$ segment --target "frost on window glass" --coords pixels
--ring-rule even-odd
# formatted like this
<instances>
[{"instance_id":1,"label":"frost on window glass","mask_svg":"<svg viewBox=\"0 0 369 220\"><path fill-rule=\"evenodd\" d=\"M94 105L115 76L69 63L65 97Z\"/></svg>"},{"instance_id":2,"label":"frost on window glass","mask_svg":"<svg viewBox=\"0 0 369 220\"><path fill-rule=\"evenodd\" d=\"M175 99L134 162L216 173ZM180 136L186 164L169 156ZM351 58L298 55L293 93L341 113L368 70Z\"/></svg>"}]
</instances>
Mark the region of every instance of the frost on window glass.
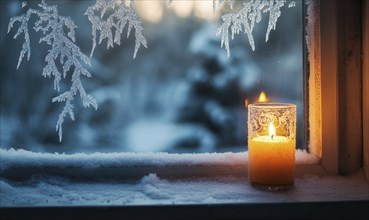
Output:
<instances>
[{"instance_id":1,"label":"frost on window glass","mask_svg":"<svg viewBox=\"0 0 369 220\"><path fill-rule=\"evenodd\" d=\"M72 68L73 70L71 78L71 88L67 91L60 94L53 98L51 102L65 102L65 106L60 114L57 122L56 129L59 133L59 140L62 141L62 126L64 119L68 114L73 121L75 119L73 110L74 106L72 103L76 94L79 93L85 108L91 105L97 109L97 104L94 97L86 93L79 76L83 75L87 77L91 77L90 73L83 65L91 65L90 60L86 55L82 53L80 49L75 43L75 25L71 18L59 16L57 6L49 6L43 1L38 5L40 9L30 9L24 14L20 16L11 17L8 27L8 34L16 22L21 23L16 34L14 36L15 40L20 34L24 34L24 41L17 65L17 70L26 52L29 61L31 53L29 32L28 28L31 17L36 17L36 21L33 28L36 32L42 32L43 36L39 39L39 43L45 43L51 46L45 58L46 65L43 69L42 76L47 77L54 76L54 89L60 92L60 82L63 76L64 80L68 71ZM62 72L59 71L56 61L62 66ZM23 1L22 7L23 9L26 5ZM65 33L64 29L67 29L67 33Z\"/></svg>"},{"instance_id":2,"label":"frost on window glass","mask_svg":"<svg viewBox=\"0 0 369 220\"><path fill-rule=\"evenodd\" d=\"M237 1L229 0L183 1L179 0L157 1L90 0L82 1L53 0L13 1L1 1L1 82L0 147L55 152L123 151L209 152L246 151L247 129L247 110L244 105L246 99L248 103L256 102L262 90L266 93L269 101L289 102L297 105L298 115L297 147L302 147L302 28L302 2L285 0L253 0ZM92 107L93 111L84 108Z\"/></svg>"}]
</instances>

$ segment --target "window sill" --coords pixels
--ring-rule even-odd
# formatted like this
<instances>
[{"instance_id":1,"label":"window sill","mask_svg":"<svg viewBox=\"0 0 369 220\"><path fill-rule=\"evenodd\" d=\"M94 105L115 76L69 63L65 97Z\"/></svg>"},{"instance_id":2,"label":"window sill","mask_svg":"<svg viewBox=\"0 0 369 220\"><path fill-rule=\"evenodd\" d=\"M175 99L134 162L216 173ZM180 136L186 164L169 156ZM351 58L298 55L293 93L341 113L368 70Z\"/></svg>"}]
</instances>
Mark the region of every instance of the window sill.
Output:
<instances>
[{"instance_id":1,"label":"window sill","mask_svg":"<svg viewBox=\"0 0 369 220\"><path fill-rule=\"evenodd\" d=\"M297 155L295 186L291 190L280 192L269 192L256 190L249 185L247 177L247 153L237 153L184 155L154 154L146 162L130 155L123 165L118 162L125 154L110 155L110 159L105 161L95 155L75 163L73 157L60 155L58 157L63 162L44 154L6 150L1 150L0 177L0 211L1 215L19 219L25 216L35 216L39 219L59 218L64 219L82 218L95 219L116 219L123 216L153 219L171 219L175 216L180 219L199 219L210 218L221 219L238 218L285 218L348 217L348 213L356 213L355 218L368 217L367 209L369 202L369 184L361 171L349 176L328 175L318 162L311 159ZM173 159L165 161L168 155ZM13 158L12 153L18 156ZM55 160L59 166L55 166ZM57 213L63 213L60 217Z\"/></svg>"},{"instance_id":2,"label":"window sill","mask_svg":"<svg viewBox=\"0 0 369 220\"><path fill-rule=\"evenodd\" d=\"M368 219L369 193L369 186L361 172L349 177L309 175L296 178L295 187L289 191L279 192L267 192L254 189L250 187L246 178L240 177L220 178L216 177L199 179L162 179L151 176L144 178L137 183L141 192L127 192L129 188L125 182L118 182L106 184L98 183L90 183L91 189L83 189L75 185L84 185L78 182L68 182L69 188L63 190L59 182L37 182L34 191L29 192L21 187L13 186L19 192L9 195L14 199L18 197L37 199L42 194L49 196L49 203L41 205L31 205L29 200L28 205L14 206L0 206L0 216L5 216L5 219L104 219L211 219L243 219L247 218L256 219ZM48 184L53 184L57 193L43 187ZM157 198L151 201L141 200L144 196ZM100 200L91 200L92 195L101 195ZM2 188L2 200L9 200L3 195L7 189ZM73 200L73 196L78 195L79 200ZM309 171L313 166L307 166ZM180 199L183 195L186 201ZM70 191L73 187L75 191Z\"/></svg>"}]
</instances>

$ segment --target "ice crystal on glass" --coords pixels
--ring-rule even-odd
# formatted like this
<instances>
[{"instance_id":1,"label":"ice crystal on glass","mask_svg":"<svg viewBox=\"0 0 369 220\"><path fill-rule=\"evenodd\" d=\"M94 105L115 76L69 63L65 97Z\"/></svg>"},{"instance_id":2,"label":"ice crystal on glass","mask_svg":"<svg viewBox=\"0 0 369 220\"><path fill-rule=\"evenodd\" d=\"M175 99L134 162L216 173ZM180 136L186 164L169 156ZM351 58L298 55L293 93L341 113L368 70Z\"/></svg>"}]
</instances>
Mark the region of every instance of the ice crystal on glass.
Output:
<instances>
[{"instance_id":1,"label":"ice crystal on glass","mask_svg":"<svg viewBox=\"0 0 369 220\"><path fill-rule=\"evenodd\" d=\"M253 33L254 28L257 23L259 23L266 14L269 13L269 18L268 27L266 33L266 42L268 41L270 32L272 29L275 30L278 19L281 14L281 8L286 4L286 0L248 0L243 2L242 7L236 12L231 12L226 14L221 17L223 22L217 31L217 35L221 35L221 46L224 46L227 51L228 57L230 54L230 48L229 44L230 38L233 39L236 34L244 33L247 35L249 43L252 49L255 50L255 45ZM294 3L290 2L289 7L293 7ZM231 33L231 38L230 35L229 30Z\"/></svg>"},{"instance_id":2,"label":"ice crystal on glass","mask_svg":"<svg viewBox=\"0 0 369 220\"><path fill-rule=\"evenodd\" d=\"M215 13L215 10L219 7L223 5L223 3L227 2L230 8L233 9L234 1L235 0L213 0L213 10Z\"/></svg>"},{"instance_id":3,"label":"ice crystal on glass","mask_svg":"<svg viewBox=\"0 0 369 220\"><path fill-rule=\"evenodd\" d=\"M62 126L65 118L68 114L73 121L75 119L73 110L74 108L73 102L75 97L79 92L84 107L93 106L96 110L98 106L96 101L92 95L86 93L80 78L82 76L91 77L90 73L83 65L91 65L89 57L85 55L75 43L75 30L76 26L71 18L58 15L57 6L49 6L43 1L38 5L40 9L30 9L24 14L17 16L11 18L8 27L8 34L16 22L21 23L14 38L16 38L23 33L25 38L20 54L17 66L18 69L26 53L29 61L31 53L29 27L31 17L36 17L36 21L33 26L34 31L42 33L42 37L39 39L39 43L45 43L51 47L48 52L45 58L46 65L43 69L42 76L47 77L54 77L54 89L60 92L60 84L61 80L66 78L67 73L71 73L71 86L69 90L60 94L52 99L52 102L65 102L65 106L59 116L56 126L59 136L59 140L62 141ZM62 71L59 70L58 65L62 65Z\"/></svg>"},{"instance_id":4,"label":"ice crystal on glass","mask_svg":"<svg viewBox=\"0 0 369 220\"><path fill-rule=\"evenodd\" d=\"M90 57L92 56L97 44L97 36L99 32L99 39L98 44L101 44L104 39L107 39L107 49L114 46L114 44L121 45L121 37L123 30L127 24L127 38L128 38L133 27L135 30L135 47L134 51L133 58L135 58L140 47L142 45L147 48L147 41L143 34L143 30L140 19L137 15L134 9L134 0L131 0L129 5L123 0L97 0L95 4L89 7L85 13L92 25L93 44Z\"/></svg>"}]
</instances>

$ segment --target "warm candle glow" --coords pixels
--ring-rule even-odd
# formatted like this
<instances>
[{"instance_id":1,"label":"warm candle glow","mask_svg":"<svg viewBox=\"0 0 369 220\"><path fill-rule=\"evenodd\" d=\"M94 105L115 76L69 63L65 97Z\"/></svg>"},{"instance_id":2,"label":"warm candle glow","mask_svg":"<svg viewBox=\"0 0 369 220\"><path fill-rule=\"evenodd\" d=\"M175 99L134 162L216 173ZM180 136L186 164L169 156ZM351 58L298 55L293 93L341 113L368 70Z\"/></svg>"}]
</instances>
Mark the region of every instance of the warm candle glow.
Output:
<instances>
[{"instance_id":1,"label":"warm candle glow","mask_svg":"<svg viewBox=\"0 0 369 220\"><path fill-rule=\"evenodd\" d=\"M267 97L264 91L262 91L259 96L259 98L258 102L263 103L268 101Z\"/></svg>"},{"instance_id":2,"label":"warm candle glow","mask_svg":"<svg viewBox=\"0 0 369 220\"><path fill-rule=\"evenodd\" d=\"M249 162L249 179L252 185L283 187L284 186L293 185L294 180L295 158L295 141L283 136L275 136L272 140L270 136L260 136L249 139L248 144L249 152L248 150Z\"/></svg>"},{"instance_id":3,"label":"warm candle glow","mask_svg":"<svg viewBox=\"0 0 369 220\"><path fill-rule=\"evenodd\" d=\"M248 108L249 103L248 99L245 99L245 103L244 103L246 108Z\"/></svg>"},{"instance_id":4,"label":"warm candle glow","mask_svg":"<svg viewBox=\"0 0 369 220\"><path fill-rule=\"evenodd\" d=\"M271 124L270 122L269 129L269 135L271 138L272 140L276 134L275 129L272 122Z\"/></svg>"},{"instance_id":5,"label":"warm candle glow","mask_svg":"<svg viewBox=\"0 0 369 220\"><path fill-rule=\"evenodd\" d=\"M289 189L294 183L295 159L296 133L296 105L280 103L259 103L248 105L248 150L249 180L252 185L270 190ZM266 99L265 93L261 97Z\"/></svg>"}]
</instances>

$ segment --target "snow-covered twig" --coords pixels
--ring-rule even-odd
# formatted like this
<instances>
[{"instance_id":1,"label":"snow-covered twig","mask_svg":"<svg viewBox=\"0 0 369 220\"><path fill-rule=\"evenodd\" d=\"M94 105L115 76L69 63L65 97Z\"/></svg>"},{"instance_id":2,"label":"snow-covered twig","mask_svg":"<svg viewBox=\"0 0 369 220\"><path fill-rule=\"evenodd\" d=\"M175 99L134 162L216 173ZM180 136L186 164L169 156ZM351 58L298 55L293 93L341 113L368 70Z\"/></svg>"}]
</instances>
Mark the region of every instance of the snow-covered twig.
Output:
<instances>
[{"instance_id":1,"label":"snow-covered twig","mask_svg":"<svg viewBox=\"0 0 369 220\"><path fill-rule=\"evenodd\" d=\"M217 31L217 35L221 35L221 46L224 46L227 51L228 56L230 56L229 37L229 30L231 30L231 39L234 39L234 34L239 34L243 32L247 35L249 43L252 49L255 50L255 46L253 34L253 30L256 24L260 22L265 14L269 12L269 18L268 27L266 33L266 42L268 41L270 32L272 29L275 30L278 19L281 14L280 8L284 6L287 0L248 0L243 3L242 8L238 11L229 13L222 16L223 22ZM292 7L295 5L291 2L288 7Z\"/></svg>"},{"instance_id":2,"label":"snow-covered twig","mask_svg":"<svg viewBox=\"0 0 369 220\"><path fill-rule=\"evenodd\" d=\"M120 45L121 41L121 36L126 25L128 26L127 34L127 38L128 38L133 27L135 30L135 48L133 58L136 58L137 52L141 45L147 48L147 42L146 38L142 34L143 29L141 23L141 21L137 15L134 9L134 1L132 0L129 6L124 1L120 0L119 1L113 0L97 0L95 5L89 7L85 13L92 24L92 28L93 44L90 56L92 56L97 44L96 40L98 32L100 32L99 44L105 39L107 39L107 49L114 46L114 44ZM107 10L112 10L113 12L104 19Z\"/></svg>"},{"instance_id":3,"label":"snow-covered twig","mask_svg":"<svg viewBox=\"0 0 369 220\"><path fill-rule=\"evenodd\" d=\"M56 127L59 135L59 140L62 141L62 125L67 113L73 121L75 119L73 109L74 107L72 103L75 95L79 94L82 100L84 108L92 105L96 110L98 106L96 101L92 95L87 94L81 82L80 76L83 75L87 77L91 77L90 72L82 65L91 65L89 57L85 55L75 43L75 30L76 26L70 17L64 17L59 15L56 6L49 6L43 1L39 4L40 10L34 9L29 9L26 14L11 18L8 27L8 34L13 27L15 22L22 22L14 38L16 38L23 32L25 36L25 41L21 50L17 67L18 68L26 52L28 61L31 53L29 32L28 27L31 16L34 15L38 18L33 27L36 32L42 32L43 36L39 41L39 44L43 42L51 46L45 58L47 64L43 69L42 75L45 77L54 77L54 89L60 92L60 82L62 78L66 78L67 73L71 70L72 74L71 80L72 84L69 90L53 98L51 102L65 102L65 106L59 116ZM62 66L62 73L57 67L58 61Z\"/></svg>"}]
</instances>

